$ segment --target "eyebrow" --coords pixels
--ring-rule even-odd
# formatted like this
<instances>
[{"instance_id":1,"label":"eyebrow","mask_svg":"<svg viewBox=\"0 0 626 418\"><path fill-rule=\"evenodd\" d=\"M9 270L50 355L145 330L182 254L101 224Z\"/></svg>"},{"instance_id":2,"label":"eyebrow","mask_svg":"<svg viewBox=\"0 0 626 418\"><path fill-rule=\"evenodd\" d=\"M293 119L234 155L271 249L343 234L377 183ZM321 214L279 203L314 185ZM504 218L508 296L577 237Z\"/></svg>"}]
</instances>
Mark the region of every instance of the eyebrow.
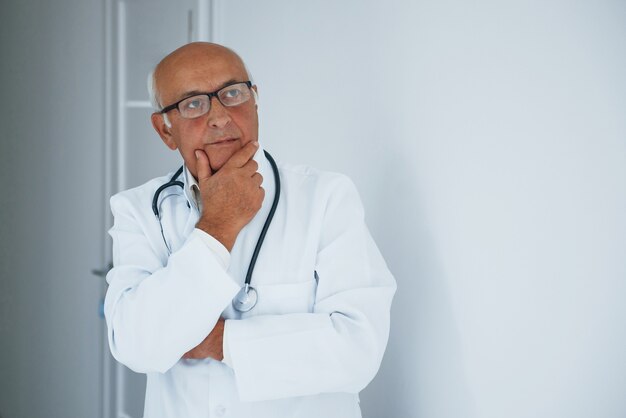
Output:
<instances>
[{"instance_id":1,"label":"eyebrow","mask_svg":"<svg viewBox=\"0 0 626 418\"><path fill-rule=\"evenodd\" d=\"M191 90L185 92L179 96L178 97L175 102L177 102L181 100L198 95L206 94L211 92L202 91L198 90ZM240 82L242 82L236 79L229 79L223 83L215 90L212 92L216 92L230 84Z\"/></svg>"}]
</instances>

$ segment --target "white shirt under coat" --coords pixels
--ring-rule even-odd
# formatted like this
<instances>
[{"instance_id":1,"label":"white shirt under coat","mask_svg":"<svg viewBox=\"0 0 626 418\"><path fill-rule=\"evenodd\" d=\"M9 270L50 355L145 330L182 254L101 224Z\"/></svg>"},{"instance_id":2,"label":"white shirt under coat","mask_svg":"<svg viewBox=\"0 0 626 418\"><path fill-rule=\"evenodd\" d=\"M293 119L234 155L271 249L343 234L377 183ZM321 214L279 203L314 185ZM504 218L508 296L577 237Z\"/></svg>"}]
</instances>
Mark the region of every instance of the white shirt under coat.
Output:
<instances>
[{"instance_id":1,"label":"white shirt under coat","mask_svg":"<svg viewBox=\"0 0 626 418\"><path fill-rule=\"evenodd\" d=\"M376 375L388 340L390 307L396 284L365 225L362 204L353 183L343 175L319 171L308 167L279 164L281 187L280 203L261 249L251 282L258 292L258 305L248 313L238 313L230 303L243 284L253 250L273 201L275 190L272 168L260 148L255 156L266 192L262 207L250 223L242 229L230 254L218 241L194 226L200 217L188 170L180 177L186 188L170 187L162 192L160 209L165 236L173 252L169 255L150 204L157 188L171 179L169 174L113 196L110 202L115 222L111 230L114 268L109 272L105 309L109 342L113 356L134 371L148 374L144 418L186 417L279 418L360 418L358 394ZM180 359L208 335L221 315L225 320L224 346L228 364L211 359Z\"/></svg>"}]
</instances>

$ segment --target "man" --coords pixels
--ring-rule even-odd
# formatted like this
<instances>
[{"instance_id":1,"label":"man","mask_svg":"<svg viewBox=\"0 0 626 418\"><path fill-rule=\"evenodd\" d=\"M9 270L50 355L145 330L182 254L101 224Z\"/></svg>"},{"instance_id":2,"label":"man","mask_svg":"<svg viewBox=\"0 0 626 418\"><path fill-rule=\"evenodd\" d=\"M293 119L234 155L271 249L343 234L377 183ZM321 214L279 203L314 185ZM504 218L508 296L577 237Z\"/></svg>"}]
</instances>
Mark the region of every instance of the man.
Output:
<instances>
[{"instance_id":1,"label":"man","mask_svg":"<svg viewBox=\"0 0 626 418\"><path fill-rule=\"evenodd\" d=\"M117 360L138 372L147 374L145 418L172 417L360 417L358 392L370 382L379 368L388 337L390 306L396 284L365 227L362 206L354 186L346 177L301 166L279 165L280 189L270 162L258 143L257 87L253 85L242 60L232 51L217 44L195 43L183 46L163 59L156 67L150 84L157 110L152 116L152 124L168 148L179 151L185 164L179 177L170 174L114 196L110 201L115 221L112 230L114 267L107 276L109 284L105 305L111 352ZM260 249L249 284L256 290L241 293L252 255L267 218L275 212ZM233 299L239 294L254 305L247 311L239 312ZM160 190L169 180L181 181ZM277 207L272 211L278 193Z\"/></svg>"}]
</instances>

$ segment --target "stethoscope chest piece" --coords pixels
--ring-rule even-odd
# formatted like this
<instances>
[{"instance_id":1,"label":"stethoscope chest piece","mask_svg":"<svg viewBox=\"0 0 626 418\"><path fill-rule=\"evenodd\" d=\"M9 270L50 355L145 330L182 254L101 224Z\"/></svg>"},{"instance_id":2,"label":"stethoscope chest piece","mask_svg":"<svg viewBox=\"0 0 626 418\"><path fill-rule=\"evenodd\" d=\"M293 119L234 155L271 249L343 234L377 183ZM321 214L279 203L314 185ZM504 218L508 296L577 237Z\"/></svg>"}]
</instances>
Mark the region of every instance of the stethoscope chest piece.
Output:
<instances>
[{"instance_id":1,"label":"stethoscope chest piece","mask_svg":"<svg viewBox=\"0 0 626 418\"><path fill-rule=\"evenodd\" d=\"M247 312L254 308L257 303L258 299L258 295L256 289L248 284L245 284L235 296L232 301L233 308L237 311L242 313Z\"/></svg>"}]
</instances>

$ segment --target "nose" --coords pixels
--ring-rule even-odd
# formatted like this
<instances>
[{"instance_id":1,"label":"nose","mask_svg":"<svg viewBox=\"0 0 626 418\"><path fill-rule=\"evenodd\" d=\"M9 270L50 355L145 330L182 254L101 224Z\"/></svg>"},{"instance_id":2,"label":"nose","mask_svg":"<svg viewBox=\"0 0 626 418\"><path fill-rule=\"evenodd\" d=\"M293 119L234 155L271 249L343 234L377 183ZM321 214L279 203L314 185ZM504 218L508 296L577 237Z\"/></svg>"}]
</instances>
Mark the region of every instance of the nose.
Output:
<instances>
[{"instance_id":1,"label":"nose","mask_svg":"<svg viewBox=\"0 0 626 418\"><path fill-rule=\"evenodd\" d=\"M207 122L211 127L220 129L225 127L232 120L228 111L216 97L212 97L210 109L208 114L208 118Z\"/></svg>"}]
</instances>

